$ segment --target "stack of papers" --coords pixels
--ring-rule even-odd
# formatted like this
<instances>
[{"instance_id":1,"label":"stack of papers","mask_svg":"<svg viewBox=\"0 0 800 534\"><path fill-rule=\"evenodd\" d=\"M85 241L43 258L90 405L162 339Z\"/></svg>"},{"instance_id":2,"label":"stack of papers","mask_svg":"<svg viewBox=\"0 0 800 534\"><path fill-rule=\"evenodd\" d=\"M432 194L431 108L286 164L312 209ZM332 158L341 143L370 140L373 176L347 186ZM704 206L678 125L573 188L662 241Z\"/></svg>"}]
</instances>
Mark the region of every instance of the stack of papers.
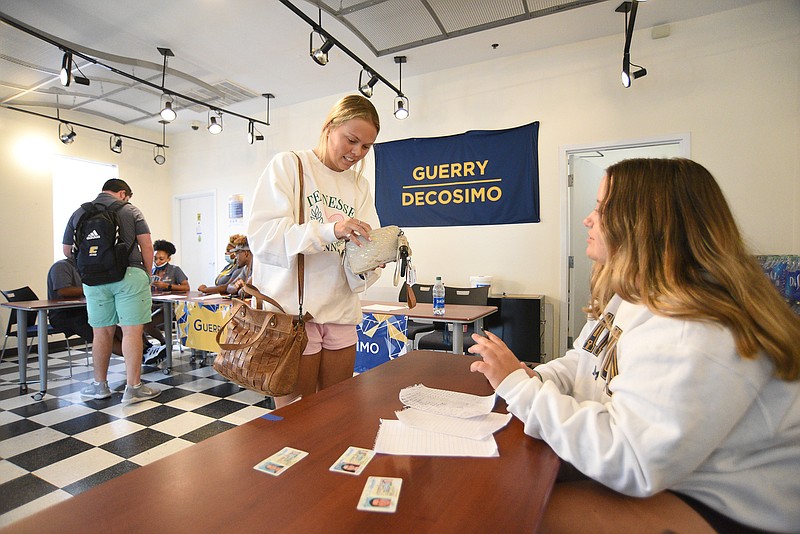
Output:
<instances>
[{"instance_id":1,"label":"stack of papers","mask_svg":"<svg viewBox=\"0 0 800 534\"><path fill-rule=\"evenodd\" d=\"M497 446L492 434L510 422L511 414L500 414L491 412L495 402L494 394L484 397L451 391L428 388L423 385L416 385L400 390L400 399L407 408L396 413L397 420L382 420L374 447L375 452L400 455L489 457L498 456Z\"/></svg>"}]
</instances>

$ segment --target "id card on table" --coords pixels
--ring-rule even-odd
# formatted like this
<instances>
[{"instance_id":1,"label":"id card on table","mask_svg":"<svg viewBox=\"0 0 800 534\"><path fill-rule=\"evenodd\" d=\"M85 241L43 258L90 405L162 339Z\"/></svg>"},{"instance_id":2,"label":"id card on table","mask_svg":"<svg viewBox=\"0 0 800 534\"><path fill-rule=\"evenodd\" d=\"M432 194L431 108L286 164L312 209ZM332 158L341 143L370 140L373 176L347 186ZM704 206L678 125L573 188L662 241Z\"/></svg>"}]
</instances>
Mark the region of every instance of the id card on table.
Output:
<instances>
[{"instance_id":1,"label":"id card on table","mask_svg":"<svg viewBox=\"0 0 800 534\"><path fill-rule=\"evenodd\" d=\"M274 476L278 476L290 467L308 455L307 452L289 447L285 447L253 467L255 469Z\"/></svg>"},{"instance_id":2,"label":"id card on table","mask_svg":"<svg viewBox=\"0 0 800 534\"><path fill-rule=\"evenodd\" d=\"M402 478L397 478L369 476L363 490L357 506L357 510L389 513L393 513L396 511L402 482Z\"/></svg>"},{"instance_id":3,"label":"id card on table","mask_svg":"<svg viewBox=\"0 0 800 534\"><path fill-rule=\"evenodd\" d=\"M330 468L330 471L354 475L359 475L375 455L373 450L350 446L337 460Z\"/></svg>"}]
</instances>

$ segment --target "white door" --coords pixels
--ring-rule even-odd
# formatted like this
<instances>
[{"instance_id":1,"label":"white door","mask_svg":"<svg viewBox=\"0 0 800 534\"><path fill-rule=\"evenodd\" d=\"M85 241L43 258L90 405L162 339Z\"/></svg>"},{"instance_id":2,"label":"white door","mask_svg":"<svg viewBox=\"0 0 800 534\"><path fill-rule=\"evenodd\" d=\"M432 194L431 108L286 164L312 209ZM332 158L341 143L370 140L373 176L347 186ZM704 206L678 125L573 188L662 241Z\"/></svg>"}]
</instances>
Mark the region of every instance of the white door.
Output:
<instances>
[{"instance_id":1,"label":"white door","mask_svg":"<svg viewBox=\"0 0 800 534\"><path fill-rule=\"evenodd\" d=\"M587 319L581 309L587 305L590 294L590 282L592 262L585 256L587 231L582 222L595 205L598 186L606 168L622 160L632 158L653 158L690 157L690 144L689 133L674 137L636 141L614 145L572 147L565 149L567 176L566 183L568 204L566 221L567 249L564 264L566 268L565 281L562 285L562 297L565 304L562 308L560 319L560 354L570 347L585 324Z\"/></svg>"},{"instance_id":2,"label":"white door","mask_svg":"<svg viewBox=\"0 0 800 534\"><path fill-rule=\"evenodd\" d=\"M194 291L201 284L212 285L217 274L216 259L218 255L216 233L216 197L214 193L205 193L188 196L178 197L179 227L179 241L177 245L180 263L176 262L188 277L190 286Z\"/></svg>"}]
</instances>

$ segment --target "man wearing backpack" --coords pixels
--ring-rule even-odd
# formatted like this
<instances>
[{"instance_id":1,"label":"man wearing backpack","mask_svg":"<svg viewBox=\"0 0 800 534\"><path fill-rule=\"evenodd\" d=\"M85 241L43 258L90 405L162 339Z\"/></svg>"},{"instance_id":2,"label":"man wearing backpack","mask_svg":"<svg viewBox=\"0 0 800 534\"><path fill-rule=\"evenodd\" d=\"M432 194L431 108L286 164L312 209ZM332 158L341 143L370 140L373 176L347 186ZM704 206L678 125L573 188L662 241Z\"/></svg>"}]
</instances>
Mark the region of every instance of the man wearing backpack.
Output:
<instances>
[{"instance_id":1,"label":"man wearing backpack","mask_svg":"<svg viewBox=\"0 0 800 534\"><path fill-rule=\"evenodd\" d=\"M94 334L93 348L94 382L81 391L83 400L108 398L112 395L107 379L115 329L118 324L123 332L122 348L126 369L126 384L122 402L138 402L156 397L161 391L141 384L142 343L143 325L149 321L152 302L150 288L150 272L152 267L153 247L149 227L140 210L128 202L133 193L125 181L111 178L103 185L102 192L90 203L83 204L69 219L62 242L65 256L76 258L87 302L88 319Z\"/></svg>"}]
</instances>

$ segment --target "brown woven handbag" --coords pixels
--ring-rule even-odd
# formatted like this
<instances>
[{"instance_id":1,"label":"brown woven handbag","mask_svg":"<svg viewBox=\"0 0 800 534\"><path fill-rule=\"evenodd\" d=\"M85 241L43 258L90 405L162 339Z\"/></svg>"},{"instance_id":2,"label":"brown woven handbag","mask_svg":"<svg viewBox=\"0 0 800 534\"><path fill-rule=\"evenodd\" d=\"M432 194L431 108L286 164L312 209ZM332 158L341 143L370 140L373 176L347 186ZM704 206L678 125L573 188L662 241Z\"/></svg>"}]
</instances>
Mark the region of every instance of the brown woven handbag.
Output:
<instances>
[{"instance_id":1,"label":"brown woven handbag","mask_svg":"<svg viewBox=\"0 0 800 534\"><path fill-rule=\"evenodd\" d=\"M235 307L217 333L216 337L221 349L214 361L213 367L220 375L241 386L271 396L279 396L291 393L297 384L300 359L308 340L304 323L311 318L310 314L296 316L287 314L277 302L257 291L255 287L249 285L244 287L246 293L256 298L257 307L252 307L245 301L234 299ZM261 310L263 301L269 302L281 312ZM228 325L226 341L221 343L221 338Z\"/></svg>"},{"instance_id":2,"label":"brown woven handbag","mask_svg":"<svg viewBox=\"0 0 800 534\"><path fill-rule=\"evenodd\" d=\"M313 317L307 313L303 314L304 255L298 254L298 289L299 315L287 315L281 305L273 299L261 293L253 286L248 284L243 288L246 293L257 300L254 308L241 299L232 299L235 305L227 320L217 332L216 339L221 349L214 361L213 367L220 375L241 386L271 396L279 396L292 393L298 380L300 358L308 342L305 323ZM304 180L302 164L298 156L300 202L299 207L299 221L304 222L303 193ZM268 302L280 311L268 311L263 309L263 302ZM225 343L220 341L229 324Z\"/></svg>"}]
</instances>

